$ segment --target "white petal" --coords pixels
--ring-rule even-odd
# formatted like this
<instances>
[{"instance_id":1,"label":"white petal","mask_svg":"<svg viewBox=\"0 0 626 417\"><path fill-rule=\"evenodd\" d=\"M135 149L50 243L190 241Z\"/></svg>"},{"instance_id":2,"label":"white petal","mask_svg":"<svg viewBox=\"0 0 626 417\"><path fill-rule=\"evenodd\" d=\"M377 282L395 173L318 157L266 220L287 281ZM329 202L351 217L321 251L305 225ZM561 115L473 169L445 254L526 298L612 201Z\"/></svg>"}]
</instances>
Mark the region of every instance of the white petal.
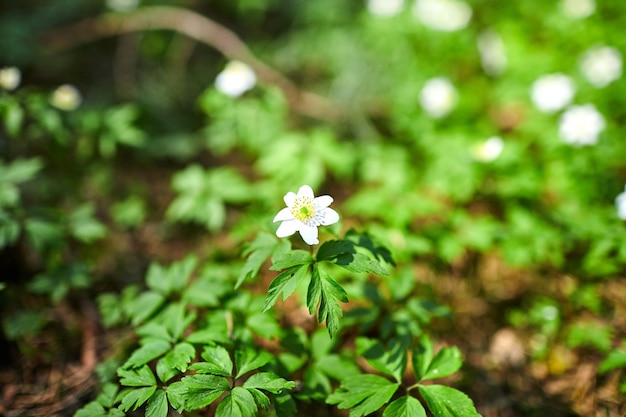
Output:
<instances>
[{"instance_id":1,"label":"white petal","mask_svg":"<svg viewBox=\"0 0 626 417\"><path fill-rule=\"evenodd\" d=\"M274 217L273 222L289 220L293 220L294 218L292 214L291 215L291 211L288 207L283 209Z\"/></svg>"},{"instance_id":2,"label":"white petal","mask_svg":"<svg viewBox=\"0 0 626 417\"><path fill-rule=\"evenodd\" d=\"M291 192L288 192L284 197L284 201L288 207L292 207L295 201L296 197L297 197L295 193Z\"/></svg>"},{"instance_id":3,"label":"white petal","mask_svg":"<svg viewBox=\"0 0 626 417\"><path fill-rule=\"evenodd\" d=\"M309 245L319 244L318 235L318 231L317 227L305 226L304 226L299 229L300 234L305 242Z\"/></svg>"},{"instance_id":4,"label":"white petal","mask_svg":"<svg viewBox=\"0 0 626 417\"><path fill-rule=\"evenodd\" d=\"M314 200L314 205L319 209L323 209L327 207L333 202L333 198L331 196L327 195L323 195L323 196L316 197Z\"/></svg>"},{"instance_id":5,"label":"white petal","mask_svg":"<svg viewBox=\"0 0 626 417\"><path fill-rule=\"evenodd\" d=\"M338 222L339 221L339 217L338 213L334 210L330 208L326 208L324 211L324 215L321 224L325 226L331 225Z\"/></svg>"},{"instance_id":6,"label":"white petal","mask_svg":"<svg viewBox=\"0 0 626 417\"><path fill-rule=\"evenodd\" d=\"M297 232L300 227L301 223L296 220L286 220L288 221L283 221L276 231L276 235L280 238L290 236Z\"/></svg>"},{"instance_id":7,"label":"white petal","mask_svg":"<svg viewBox=\"0 0 626 417\"><path fill-rule=\"evenodd\" d=\"M308 185L302 185L298 191L298 196L302 196L312 198L310 199L314 199L314 194L312 188Z\"/></svg>"}]
</instances>

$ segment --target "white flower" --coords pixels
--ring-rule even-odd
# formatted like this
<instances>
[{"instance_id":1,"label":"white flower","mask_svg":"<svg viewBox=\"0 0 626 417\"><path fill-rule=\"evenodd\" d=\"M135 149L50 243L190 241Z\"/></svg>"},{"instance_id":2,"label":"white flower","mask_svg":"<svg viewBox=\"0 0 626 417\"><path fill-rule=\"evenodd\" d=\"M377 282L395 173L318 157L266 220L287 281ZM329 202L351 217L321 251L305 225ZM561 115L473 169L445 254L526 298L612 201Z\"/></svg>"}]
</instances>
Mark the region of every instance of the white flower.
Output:
<instances>
[{"instance_id":1,"label":"white flower","mask_svg":"<svg viewBox=\"0 0 626 417\"><path fill-rule=\"evenodd\" d=\"M604 87L621 77L622 73L622 58L620 53L615 47L601 46L592 48L583 54L580 61L580 68L582 73L591 84L598 88Z\"/></svg>"},{"instance_id":2,"label":"white flower","mask_svg":"<svg viewBox=\"0 0 626 417\"><path fill-rule=\"evenodd\" d=\"M560 118L559 132L563 141L569 144L577 146L597 144L599 134L605 129L605 121L603 116L598 112L593 104L582 105L572 106L566 110Z\"/></svg>"},{"instance_id":3,"label":"white flower","mask_svg":"<svg viewBox=\"0 0 626 417\"><path fill-rule=\"evenodd\" d=\"M481 162L489 162L493 161L498 158L502 151L504 146L503 140L500 137L494 136L488 139L484 142L473 147L472 149L472 153L475 159Z\"/></svg>"},{"instance_id":4,"label":"white flower","mask_svg":"<svg viewBox=\"0 0 626 417\"><path fill-rule=\"evenodd\" d=\"M560 5L562 10L565 15L573 19L582 19L587 17L594 13L595 9L595 0L562 0Z\"/></svg>"},{"instance_id":5,"label":"white flower","mask_svg":"<svg viewBox=\"0 0 626 417\"><path fill-rule=\"evenodd\" d=\"M431 29L448 32L458 31L466 27L471 18L472 10L468 4L459 0L416 0L412 11L414 16L423 24Z\"/></svg>"},{"instance_id":6,"label":"white flower","mask_svg":"<svg viewBox=\"0 0 626 417\"><path fill-rule=\"evenodd\" d=\"M623 220L626 220L626 188L625 186L625 190L616 197L615 202L617 209L618 217Z\"/></svg>"},{"instance_id":7,"label":"white flower","mask_svg":"<svg viewBox=\"0 0 626 417\"><path fill-rule=\"evenodd\" d=\"M458 100L458 95L452 83L446 77L436 77L427 81L420 94L419 101L424 110L433 118L440 118L448 115L457 104Z\"/></svg>"},{"instance_id":8,"label":"white flower","mask_svg":"<svg viewBox=\"0 0 626 417\"><path fill-rule=\"evenodd\" d=\"M82 101L81 95L78 89L72 85L68 84L65 84L58 87L52 94L50 98L50 102L53 106L65 111L70 111L74 110L79 107Z\"/></svg>"},{"instance_id":9,"label":"white flower","mask_svg":"<svg viewBox=\"0 0 626 417\"><path fill-rule=\"evenodd\" d=\"M275 217L272 222L283 221L275 233L279 237L287 237L299 232L304 241L309 245L319 244L317 226L326 226L334 224L339 220L339 214L328 206L333 202L333 198L327 195L315 197L312 188L307 185L302 185L298 191L297 196L294 192L289 192L283 197L287 207L281 210Z\"/></svg>"},{"instance_id":10,"label":"white flower","mask_svg":"<svg viewBox=\"0 0 626 417\"><path fill-rule=\"evenodd\" d=\"M115 11L122 12L134 10L138 7L140 0L107 0L106 3L107 7Z\"/></svg>"},{"instance_id":11,"label":"white flower","mask_svg":"<svg viewBox=\"0 0 626 417\"><path fill-rule=\"evenodd\" d=\"M531 89L531 99L535 106L541 111L547 113L553 113L565 107L572 101L575 91L575 86L571 78L561 73L557 73L542 76L533 83Z\"/></svg>"},{"instance_id":12,"label":"white flower","mask_svg":"<svg viewBox=\"0 0 626 417\"><path fill-rule=\"evenodd\" d=\"M223 71L218 74L215 81L216 88L221 92L232 97L238 97L247 91L253 88L256 83L256 76L252 68L248 65L242 62L234 60L228 63Z\"/></svg>"},{"instance_id":13,"label":"white flower","mask_svg":"<svg viewBox=\"0 0 626 417\"><path fill-rule=\"evenodd\" d=\"M377 16L382 17L391 17L398 14L403 10L405 1L403 0L367 0L367 8L370 13Z\"/></svg>"},{"instance_id":14,"label":"white flower","mask_svg":"<svg viewBox=\"0 0 626 417\"><path fill-rule=\"evenodd\" d=\"M501 37L495 30L487 29L479 34L477 40L477 44L481 60L481 63L486 74L493 76L497 76L503 73L507 65L507 59L504 44Z\"/></svg>"},{"instance_id":15,"label":"white flower","mask_svg":"<svg viewBox=\"0 0 626 417\"><path fill-rule=\"evenodd\" d=\"M21 81L21 74L20 70L16 67L7 67L0 69L0 87L6 90L11 91L18 87Z\"/></svg>"}]
</instances>

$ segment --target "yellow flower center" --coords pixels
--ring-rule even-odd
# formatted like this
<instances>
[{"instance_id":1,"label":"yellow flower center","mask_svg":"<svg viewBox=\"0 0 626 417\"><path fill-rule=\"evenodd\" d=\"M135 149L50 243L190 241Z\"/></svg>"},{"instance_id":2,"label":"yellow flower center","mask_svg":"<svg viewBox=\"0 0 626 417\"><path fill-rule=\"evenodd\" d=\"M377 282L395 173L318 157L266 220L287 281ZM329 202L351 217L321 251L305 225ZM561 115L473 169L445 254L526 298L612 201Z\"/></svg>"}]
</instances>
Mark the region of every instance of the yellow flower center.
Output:
<instances>
[{"instance_id":1,"label":"yellow flower center","mask_svg":"<svg viewBox=\"0 0 626 417\"><path fill-rule=\"evenodd\" d=\"M315 209L313 204L313 200L309 197L300 196L296 198L296 199L291 209L291 213L294 217L302 222L306 223L315 217Z\"/></svg>"}]
</instances>

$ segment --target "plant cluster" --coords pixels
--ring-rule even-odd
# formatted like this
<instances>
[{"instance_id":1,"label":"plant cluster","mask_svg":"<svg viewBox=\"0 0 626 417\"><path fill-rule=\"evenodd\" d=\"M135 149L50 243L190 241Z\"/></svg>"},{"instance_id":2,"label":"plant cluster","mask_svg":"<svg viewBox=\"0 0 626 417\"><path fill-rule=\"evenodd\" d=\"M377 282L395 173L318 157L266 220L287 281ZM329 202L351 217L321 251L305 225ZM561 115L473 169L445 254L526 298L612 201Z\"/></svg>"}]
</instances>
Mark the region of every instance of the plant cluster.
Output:
<instances>
[{"instance_id":1,"label":"plant cluster","mask_svg":"<svg viewBox=\"0 0 626 417\"><path fill-rule=\"evenodd\" d=\"M97 387L84 396L76 417L135 415L291 416L346 411L351 416L476 416L489 401L478 397L481 360L461 368L471 346L488 351L492 335L466 335L460 327L483 313L458 313L461 302L473 297L490 315L484 333L501 329L512 332L523 354L512 366L529 365L528 380L563 377L583 362L591 364L593 379L614 397L601 404L615 412L626 391L626 334L624 288L626 198L625 143L620 135L626 100L622 63L626 40L622 35L624 5L601 0L498 2L494 0L318 0L314 2L108 0L95 5L69 1L39 7L28 4L0 6L0 126L0 292L3 338L25 369L50 366L80 351L80 317L97 304L101 333L121 339L98 350ZM574 392L567 401L577 415L589 415ZM532 414L524 404L514 410Z\"/></svg>"}]
</instances>

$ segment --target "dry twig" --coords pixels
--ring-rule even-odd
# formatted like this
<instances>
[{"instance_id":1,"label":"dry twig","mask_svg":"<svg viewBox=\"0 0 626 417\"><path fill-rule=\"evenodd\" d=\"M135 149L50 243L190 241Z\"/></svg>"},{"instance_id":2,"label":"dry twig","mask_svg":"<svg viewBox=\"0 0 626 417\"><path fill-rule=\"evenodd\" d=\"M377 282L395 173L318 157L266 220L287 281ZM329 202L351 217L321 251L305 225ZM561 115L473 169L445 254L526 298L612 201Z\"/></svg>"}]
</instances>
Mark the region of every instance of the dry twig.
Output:
<instances>
[{"instance_id":1,"label":"dry twig","mask_svg":"<svg viewBox=\"0 0 626 417\"><path fill-rule=\"evenodd\" d=\"M133 32L153 30L173 30L214 48L229 59L241 61L251 66L262 83L276 86L282 90L290 107L293 111L303 115L324 120L335 120L342 117L341 111L326 99L318 95L300 90L293 82L280 73L256 58L241 39L232 31L214 21L191 10L165 6L144 7L132 13L109 13L82 21L46 34L45 43L53 52L64 50L99 39Z\"/></svg>"}]
</instances>

